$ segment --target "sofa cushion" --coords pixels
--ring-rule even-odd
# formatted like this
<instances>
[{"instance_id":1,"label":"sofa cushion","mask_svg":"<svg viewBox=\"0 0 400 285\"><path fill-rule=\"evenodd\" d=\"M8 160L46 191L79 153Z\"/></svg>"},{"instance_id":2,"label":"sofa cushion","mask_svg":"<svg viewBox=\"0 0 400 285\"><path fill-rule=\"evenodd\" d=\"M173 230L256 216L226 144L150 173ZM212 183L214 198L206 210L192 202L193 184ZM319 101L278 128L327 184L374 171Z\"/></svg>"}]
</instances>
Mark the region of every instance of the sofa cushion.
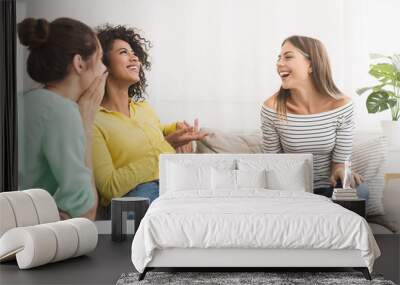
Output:
<instances>
[{"instance_id":1,"label":"sofa cushion","mask_svg":"<svg viewBox=\"0 0 400 285\"><path fill-rule=\"evenodd\" d=\"M392 234L394 233L387 228L383 226L378 223L372 222L368 222L369 225L371 229L373 234Z\"/></svg>"},{"instance_id":2,"label":"sofa cushion","mask_svg":"<svg viewBox=\"0 0 400 285\"><path fill-rule=\"evenodd\" d=\"M396 178L387 178L383 198L384 205L385 211L385 215L382 216L380 220L384 219L384 222L379 224L383 224L384 226L389 225L391 230L400 233L400 177Z\"/></svg>"},{"instance_id":3,"label":"sofa cushion","mask_svg":"<svg viewBox=\"0 0 400 285\"><path fill-rule=\"evenodd\" d=\"M245 134L233 133L227 133L219 131L214 129L203 128L199 131L208 133L208 135L201 141L196 142L196 152L199 153L262 153L261 140L261 131L256 131Z\"/></svg>"},{"instance_id":4,"label":"sofa cushion","mask_svg":"<svg viewBox=\"0 0 400 285\"><path fill-rule=\"evenodd\" d=\"M387 141L385 137L381 136L363 140L355 139L354 144L352 158L352 166L354 171L362 175L366 184L367 184L369 192L369 199L367 205L367 215L380 215L384 214L383 200L385 163L387 154Z\"/></svg>"},{"instance_id":5,"label":"sofa cushion","mask_svg":"<svg viewBox=\"0 0 400 285\"><path fill-rule=\"evenodd\" d=\"M393 233L395 233L399 232L399 225L397 221L391 219L386 215L372 215L367 217L368 222L371 223L379 225L385 228Z\"/></svg>"}]
</instances>

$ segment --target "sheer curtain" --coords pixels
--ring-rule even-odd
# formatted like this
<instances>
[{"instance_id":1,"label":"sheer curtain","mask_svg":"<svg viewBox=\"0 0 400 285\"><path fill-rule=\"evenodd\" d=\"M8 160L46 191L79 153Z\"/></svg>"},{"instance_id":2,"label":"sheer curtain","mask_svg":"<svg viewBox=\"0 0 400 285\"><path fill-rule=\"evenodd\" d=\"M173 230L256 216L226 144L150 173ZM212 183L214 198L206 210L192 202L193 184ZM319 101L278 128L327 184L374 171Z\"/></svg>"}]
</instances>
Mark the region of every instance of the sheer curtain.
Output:
<instances>
[{"instance_id":1,"label":"sheer curtain","mask_svg":"<svg viewBox=\"0 0 400 285\"><path fill-rule=\"evenodd\" d=\"M198 117L202 126L227 130L258 130L260 123L259 114L261 103L279 89L280 82L275 69L275 63L282 41L287 37L295 34L316 37L326 45L331 61L335 81L346 94L354 98L357 108L357 124L360 129L378 129L380 118L389 118L388 114L371 115L366 113L365 98L359 98L355 93L356 89L370 83L372 79L368 76L369 52L399 53L400 37L396 37L400 4L399 0L302 0L268 0L118 0L110 1L88 0L84 1L38 0L28 2L27 16L52 18L64 16L77 18L93 26L107 22L115 24L125 24L139 28L144 36L152 41L154 47L150 50L153 66L148 74L149 82L148 92L149 98L163 122L185 119L191 121Z\"/></svg>"}]
</instances>

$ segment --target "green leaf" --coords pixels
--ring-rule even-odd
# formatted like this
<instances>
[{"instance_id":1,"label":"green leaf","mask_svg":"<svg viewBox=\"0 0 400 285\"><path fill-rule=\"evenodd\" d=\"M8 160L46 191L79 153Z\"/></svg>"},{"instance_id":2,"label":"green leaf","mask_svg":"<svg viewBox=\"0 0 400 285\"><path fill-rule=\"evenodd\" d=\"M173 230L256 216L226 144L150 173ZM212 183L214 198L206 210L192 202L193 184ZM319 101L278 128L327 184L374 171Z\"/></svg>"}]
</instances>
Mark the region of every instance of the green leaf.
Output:
<instances>
[{"instance_id":1,"label":"green leaf","mask_svg":"<svg viewBox=\"0 0 400 285\"><path fill-rule=\"evenodd\" d=\"M392 60L393 64L399 73L400 73L400 56L399 54L395 54L392 58Z\"/></svg>"},{"instance_id":2,"label":"green leaf","mask_svg":"<svg viewBox=\"0 0 400 285\"><path fill-rule=\"evenodd\" d=\"M386 56L381 54L375 53L371 53L370 55L370 59L372 60L376 59L389 58Z\"/></svg>"},{"instance_id":3,"label":"green leaf","mask_svg":"<svg viewBox=\"0 0 400 285\"><path fill-rule=\"evenodd\" d=\"M368 96L366 103L366 108L367 106L368 113L375 113L380 112L386 110L395 105L397 101L396 99L392 97L394 95L393 92L388 91L384 90L380 90L372 93Z\"/></svg>"},{"instance_id":4,"label":"green leaf","mask_svg":"<svg viewBox=\"0 0 400 285\"><path fill-rule=\"evenodd\" d=\"M359 95L361 95L367 91L370 90L375 91L373 92L379 91L387 84L385 83L381 84L380 84L373 86L360 88L356 90L356 93Z\"/></svg>"},{"instance_id":5,"label":"green leaf","mask_svg":"<svg viewBox=\"0 0 400 285\"><path fill-rule=\"evenodd\" d=\"M361 95L367 91L373 89L373 87L363 87L365 88L360 88L356 90L356 93L359 95Z\"/></svg>"},{"instance_id":6,"label":"green leaf","mask_svg":"<svg viewBox=\"0 0 400 285\"><path fill-rule=\"evenodd\" d=\"M393 64L385 63L379 63L370 66L370 70L369 73L376 78L382 82L386 82L390 80L394 80L395 79L396 69L394 65Z\"/></svg>"},{"instance_id":7,"label":"green leaf","mask_svg":"<svg viewBox=\"0 0 400 285\"><path fill-rule=\"evenodd\" d=\"M377 85L372 88L372 89L374 92L382 90L382 89L386 84L387 83L383 83L378 85Z\"/></svg>"}]
</instances>

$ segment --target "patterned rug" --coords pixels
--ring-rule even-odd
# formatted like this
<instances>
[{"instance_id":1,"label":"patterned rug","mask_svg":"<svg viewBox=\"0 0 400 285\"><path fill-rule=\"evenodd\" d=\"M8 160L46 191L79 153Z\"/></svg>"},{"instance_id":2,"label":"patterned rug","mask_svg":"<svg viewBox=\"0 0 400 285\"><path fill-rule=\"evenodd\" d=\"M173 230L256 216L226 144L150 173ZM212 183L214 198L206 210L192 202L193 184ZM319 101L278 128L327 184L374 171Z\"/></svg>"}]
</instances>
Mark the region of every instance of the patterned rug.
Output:
<instances>
[{"instance_id":1,"label":"patterned rug","mask_svg":"<svg viewBox=\"0 0 400 285\"><path fill-rule=\"evenodd\" d=\"M361 272L148 272L144 280L138 281L139 273L134 273L122 274L115 285L154 284L161 285L165 284L178 285L194 284L233 285L259 284L276 285L318 284L325 285L359 285L357 284L396 285L392 281L384 280L381 276L372 275L373 281L366 280Z\"/></svg>"}]
</instances>

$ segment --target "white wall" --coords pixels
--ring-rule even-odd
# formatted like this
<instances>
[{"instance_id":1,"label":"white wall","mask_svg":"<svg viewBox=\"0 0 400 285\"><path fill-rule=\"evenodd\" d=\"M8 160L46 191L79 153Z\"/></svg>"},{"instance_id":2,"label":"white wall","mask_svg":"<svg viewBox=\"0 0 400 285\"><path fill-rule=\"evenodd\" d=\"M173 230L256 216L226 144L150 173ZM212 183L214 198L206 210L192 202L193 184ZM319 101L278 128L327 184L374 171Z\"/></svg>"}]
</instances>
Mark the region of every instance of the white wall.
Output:
<instances>
[{"instance_id":1,"label":"white wall","mask_svg":"<svg viewBox=\"0 0 400 285\"><path fill-rule=\"evenodd\" d=\"M136 27L154 44L151 53L153 67L148 76L150 101L156 109L162 121L199 118L202 126L213 127L228 130L259 128L259 112L262 102L279 88L279 79L275 71L275 62L283 39L294 34L306 35L319 38L327 47L331 60L335 80L342 90L356 101L357 108L357 125L360 130L374 131L379 129L379 122L382 118L390 119L389 113L372 115L365 112L365 98L359 98L355 93L356 89L374 82L368 75L369 53L376 52L388 54L399 53L400 41L398 34L398 12L400 8L400 0L286 0L249 0L102 0L36 0L27 2L27 16L42 17L52 20L58 17L73 17L93 26L105 23L124 24ZM29 88L30 82L25 82L25 89Z\"/></svg>"}]
</instances>

